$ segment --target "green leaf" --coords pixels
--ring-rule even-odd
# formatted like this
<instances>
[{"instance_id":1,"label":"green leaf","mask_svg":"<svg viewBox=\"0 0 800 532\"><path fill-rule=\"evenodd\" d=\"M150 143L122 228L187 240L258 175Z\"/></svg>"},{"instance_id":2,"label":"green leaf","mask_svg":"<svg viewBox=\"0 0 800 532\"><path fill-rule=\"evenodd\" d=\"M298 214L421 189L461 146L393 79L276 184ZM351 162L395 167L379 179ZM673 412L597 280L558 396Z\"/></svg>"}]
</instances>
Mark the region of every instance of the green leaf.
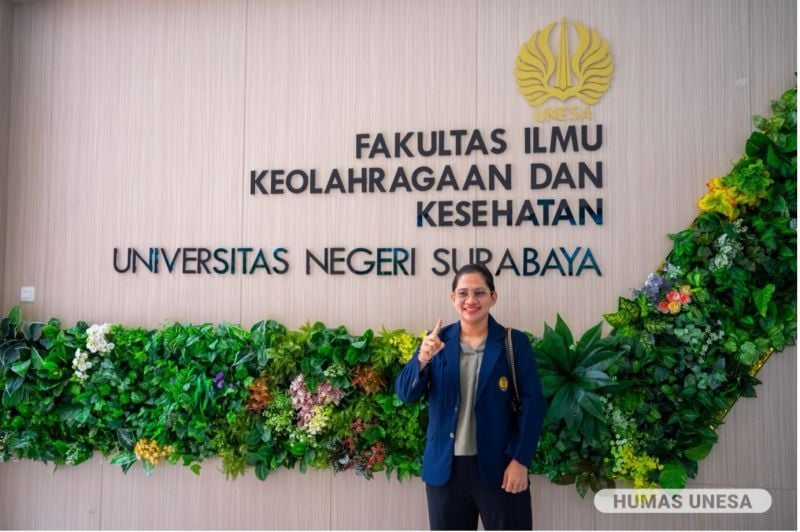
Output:
<instances>
[{"instance_id":1,"label":"green leaf","mask_svg":"<svg viewBox=\"0 0 800 532\"><path fill-rule=\"evenodd\" d=\"M349 366L353 366L357 364L365 353L352 347L347 350L345 357L346 361Z\"/></svg>"},{"instance_id":2,"label":"green leaf","mask_svg":"<svg viewBox=\"0 0 800 532\"><path fill-rule=\"evenodd\" d=\"M713 441L708 441L699 445L686 450L684 453L685 456L690 459L695 461L699 461L705 458L709 453L713 446Z\"/></svg>"},{"instance_id":3,"label":"green leaf","mask_svg":"<svg viewBox=\"0 0 800 532\"><path fill-rule=\"evenodd\" d=\"M9 313L9 319L16 329L18 329L22 323L22 315L20 306L17 305L12 308Z\"/></svg>"},{"instance_id":4,"label":"green leaf","mask_svg":"<svg viewBox=\"0 0 800 532\"><path fill-rule=\"evenodd\" d=\"M641 310L639 304L635 301L620 297L618 299L619 309L623 312L629 316L631 321L639 318L641 314Z\"/></svg>"},{"instance_id":5,"label":"green leaf","mask_svg":"<svg viewBox=\"0 0 800 532\"><path fill-rule=\"evenodd\" d=\"M694 287L699 287L703 285L702 279L703 275L701 270L695 269L687 275L687 281Z\"/></svg>"},{"instance_id":6,"label":"green leaf","mask_svg":"<svg viewBox=\"0 0 800 532\"><path fill-rule=\"evenodd\" d=\"M578 402L584 410L599 420L605 423L605 414L603 410L603 404L597 394L589 392L591 393L578 394Z\"/></svg>"},{"instance_id":7,"label":"green leaf","mask_svg":"<svg viewBox=\"0 0 800 532\"><path fill-rule=\"evenodd\" d=\"M31 349L30 356L31 354L31 360L34 370L40 370L44 369L44 362L39 352L35 349Z\"/></svg>"},{"instance_id":8,"label":"green leaf","mask_svg":"<svg viewBox=\"0 0 800 532\"><path fill-rule=\"evenodd\" d=\"M201 464L197 463L193 463L190 467L190 469L195 475L199 475L201 470Z\"/></svg>"},{"instance_id":9,"label":"green leaf","mask_svg":"<svg viewBox=\"0 0 800 532\"><path fill-rule=\"evenodd\" d=\"M545 418L545 423L553 422L563 418L570 424L576 420L576 416L580 415L580 408L570 385L565 385L560 388L553 398Z\"/></svg>"},{"instance_id":10,"label":"green leaf","mask_svg":"<svg viewBox=\"0 0 800 532\"><path fill-rule=\"evenodd\" d=\"M754 158L763 158L763 155L770 143L769 139L766 135L759 131L754 131L746 143L745 152L747 156Z\"/></svg>"},{"instance_id":11,"label":"green leaf","mask_svg":"<svg viewBox=\"0 0 800 532\"><path fill-rule=\"evenodd\" d=\"M581 337L575 349L578 352L583 352L587 350L589 346L593 344L601 339L602 331L602 321L586 331Z\"/></svg>"},{"instance_id":12,"label":"green leaf","mask_svg":"<svg viewBox=\"0 0 800 532\"><path fill-rule=\"evenodd\" d=\"M132 464L136 462L137 458L135 454L131 451L125 451L120 453L113 457L110 463L113 465L118 465L123 466Z\"/></svg>"},{"instance_id":13,"label":"green leaf","mask_svg":"<svg viewBox=\"0 0 800 532\"><path fill-rule=\"evenodd\" d=\"M580 385L581 389L588 391L598 389L613 384L614 382L605 372L596 370L590 370L578 373L577 378L575 382Z\"/></svg>"},{"instance_id":14,"label":"green leaf","mask_svg":"<svg viewBox=\"0 0 800 532\"><path fill-rule=\"evenodd\" d=\"M796 152L797 148L797 135L796 131L793 131L786 136L786 143L782 150L785 154L786 153Z\"/></svg>"},{"instance_id":15,"label":"green leaf","mask_svg":"<svg viewBox=\"0 0 800 532\"><path fill-rule=\"evenodd\" d=\"M287 457L287 453L286 449L279 449L273 456L271 460L272 467L273 469L283 464Z\"/></svg>"},{"instance_id":16,"label":"green leaf","mask_svg":"<svg viewBox=\"0 0 800 532\"><path fill-rule=\"evenodd\" d=\"M639 332L637 328L632 325L624 325L614 330L614 333L616 336L626 338L624 337L634 338L639 336Z\"/></svg>"},{"instance_id":17,"label":"green leaf","mask_svg":"<svg viewBox=\"0 0 800 532\"><path fill-rule=\"evenodd\" d=\"M135 446L135 439L128 430L120 428L116 430L117 440L122 447L129 450Z\"/></svg>"},{"instance_id":18,"label":"green leaf","mask_svg":"<svg viewBox=\"0 0 800 532\"><path fill-rule=\"evenodd\" d=\"M580 354L580 360L574 368L576 372L585 371L590 371L605 370L619 358L623 353L623 351L615 351L608 349L604 349L602 345L591 350Z\"/></svg>"},{"instance_id":19,"label":"green leaf","mask_svg":"<svg viewBox=\"0 0 800 532\"><path fill-rule=\"evenodd\" d=\"M756 346L753 342L748 341L742 344L737 354L737 357L740 362L748 366L751 366L758 360L759 356L758 350Z\"/></svg>"},{"instance_id":20,"label":"green leaf","mask_svg":"<svg viewBox=\"0 0 800 532\"><path fill-rule=\"evenodd\" d=\"M26 374L31 363L31 359L26 359L28 360L17 362L11 366L12 371L21 377L25 377Z\"/></svg>"},{"instance_id":21,"label":"green leaf","mask_svg":"<svg viewBox=\"0 0 800 532\"><path fill-rule=\"evenodd\" d=\"M290 451L294 456L298 457L302 457L306 452L308 447L307 443L303 442L293 442L290 447Z\"/></svg>"},{"instance_id":22,"label":"green leaf","mask_svg":"<svg viewBox=\"0 0 800 532\"><path fill-rule=\"evenodd\" d=\"M649 317L642 320L646 331L650 333L657 334L663 331L669 327L669 322L661 318L655 317Z\"/></svg>"},{"instance_id":23,"label":"green leaf","mask_svg":"<svg viewBox=\"0 0 800 532\"><path fill-rule=\"evenodd\" d=\"M375 401L380 405L383 410L385 414L392 414L396 411L397 407L395 404L396 395L379 394L375 397Z\"/></svg>"},{"instance_id":24,"label":"green leaf","mask_svg":"<svg viewBox=\"0 0 800 532\"><path fill-rule=\"evenodd\" d=\"M539 375L543 393L545 398L549 398L559 390L566 380L566 377L556 374L549 374L545 375L540 369Z\"/></svg>"},{"instance_id":25,"label":"green leaf","mask_svg":"<svg viewBox=\"0 0 800 532\"><path fill-rule=\"evenodd\" d=\"M7 380L4 390L2 400L3 406L10 408L15 406L22 400L22 387L23 379L18 377Z\"/></svg>"},{"instance_id":26,"label":"green leaf","mask_svg":"<svg viewBox=\"0 0 800 532\"><path fill-rule=\"evenodd\" d=\"M381 426L377 425L372 425L363 431L362 436L367 443L371 445L384 438L385 436L385 430Z\"/></svg>"},{"instance_id":27,"label":"green leaf","mask_svg":"<svg viewBox=\"0 0 800 532\"><path fill-rule=\"evenodd\" d=\"M616 312L603 314L604 318L611 326L615 328L619 328L626 325L629 325L632 318L630 314L620 310Z\"/></svg>"},{"instance_id":28,"label":"green leaf","mask_svg":"<svg viewBox=\"0 0 800 532\"><path fill-rule=\"evenodd\" d=\"M269 465L263 462L258 462L255 467L255 474L258 479L264 482L268 476L270 471L268 466Z\"/></svg>"},{"instance_id":29,"label":"green leaf","mask_svg":"<svg viewBox=\"0 0 800 532\"><path fill-rule=\"evenodd\" d=\"M256 352L256 355L258 367L263 367L267 365L268 359L268 350L265 345L260 345Z\"/></svg>"},{"instance_id":30,"label":"green leaf","mask_svg":"<svg viewBox=\"0 0 800 532\"><path fill-rule=\"evenodd\" d=\"M584 498L589 488L589 481L587 475L581 474L577 479L575 484L578 494L583 498Z\"/></svg>"},{"instance_id":31,"label":"green leaf","mask_svg":"<svg viewBox=\"0 0 800 532\"><path fill-rule=\"evenodd\" d=\"M566 371L570 370L567 352L568 346L564 344L563 338L545 323L545 329L541 345L542 348L559 369Z\"/></svg>"},{"instance_id":32,"label":"green leaf","mask_svg":"<svg viewBox=\"0 0 800 532\"><path fill-rule=\"evenodd\" d=\"M562 338L565 344L568 348L573 345L574 341L572 334L569 328L560 315L561 314L557 314L557 318L556 323L555 330Z\"/></svg>"},{"instance_id":33,"label":"green leaf","mask_svg":"<svg viewBox=\"0 0 800 532\"><path fill-rule=\"evenodd\" d=\"M661 487L665 489L684 489L688 477L685 469L680 463L666 463L659 476L658 482Z\"/></svg>"},{"instance_id":34,"label":"green leaf","mask_svg":"<svg viewBox=\"0 0 800 532\"><path fill-rule=\"evenodd\" d=\"M771 300L776 288L774 284L768 284L762 289L757 289L753 290L753 298L759 313L762 317L766 317L767 306Z\"/></svg>"}]
</instances>

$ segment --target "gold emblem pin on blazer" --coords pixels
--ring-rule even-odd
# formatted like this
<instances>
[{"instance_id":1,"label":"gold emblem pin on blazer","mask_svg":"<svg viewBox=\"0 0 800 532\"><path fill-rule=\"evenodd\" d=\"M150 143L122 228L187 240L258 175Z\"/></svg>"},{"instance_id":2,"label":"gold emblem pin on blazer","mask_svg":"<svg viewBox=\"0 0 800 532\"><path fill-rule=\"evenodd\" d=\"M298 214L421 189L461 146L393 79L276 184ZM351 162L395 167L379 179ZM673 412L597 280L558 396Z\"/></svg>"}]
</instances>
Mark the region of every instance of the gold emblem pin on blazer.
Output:
<instances>
[{"instance_id":1,"label":"gold emblem pin on blazer","mask_svg":"<svg viewBox=\"0 0 800 532\"><path fill-rule=\"evenodd\" d=\"M500 377L498 381L498 385L501 391L506 391L508 388L508 382L507 378L505 376L501 377Z\"/></svg>"}]
</instances>

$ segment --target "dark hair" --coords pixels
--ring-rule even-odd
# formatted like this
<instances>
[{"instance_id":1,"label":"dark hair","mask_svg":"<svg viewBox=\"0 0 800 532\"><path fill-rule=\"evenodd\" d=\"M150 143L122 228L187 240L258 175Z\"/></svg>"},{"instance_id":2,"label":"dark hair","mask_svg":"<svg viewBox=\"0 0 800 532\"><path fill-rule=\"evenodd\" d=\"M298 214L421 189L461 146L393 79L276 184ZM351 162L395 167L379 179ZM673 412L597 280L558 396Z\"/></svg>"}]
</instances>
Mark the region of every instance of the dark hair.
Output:
<instances>
[{"instance_id":1,"label":"dark hair","mask_svg":"<svg viewBox=\"0 0 800 532\"><path fill-rule=\"evenodd\" d=\"M495 292L493 276L489 270L483 264L467 264L459 269L456 273L452 283L452 290L455 291L459 280L464 274L477 273L482 276L491 292Z\"/></svg>"}]
</instances>

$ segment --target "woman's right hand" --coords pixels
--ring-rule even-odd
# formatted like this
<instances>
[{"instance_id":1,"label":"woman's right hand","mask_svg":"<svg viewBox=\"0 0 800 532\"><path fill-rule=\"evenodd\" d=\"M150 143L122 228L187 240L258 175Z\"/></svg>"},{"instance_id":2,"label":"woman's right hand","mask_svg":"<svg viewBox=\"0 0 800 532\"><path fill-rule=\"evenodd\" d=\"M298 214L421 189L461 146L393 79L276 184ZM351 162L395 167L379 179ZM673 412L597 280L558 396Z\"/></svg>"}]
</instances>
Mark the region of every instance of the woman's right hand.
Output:
<instances>
[{"instance_id":1,"label":"woman's right hand","mask_svg":"<svg viewBox=\"0 0 800 532\"><path fill-rule=\"evenodd\" d=\"M445 345L439 337L439 335L442 325L442 319L439 318L436 325L433 330L423 338L418 355L420 370L424 368L430 361L434 357L443 349Z\"/></svg>"}]
</instances>

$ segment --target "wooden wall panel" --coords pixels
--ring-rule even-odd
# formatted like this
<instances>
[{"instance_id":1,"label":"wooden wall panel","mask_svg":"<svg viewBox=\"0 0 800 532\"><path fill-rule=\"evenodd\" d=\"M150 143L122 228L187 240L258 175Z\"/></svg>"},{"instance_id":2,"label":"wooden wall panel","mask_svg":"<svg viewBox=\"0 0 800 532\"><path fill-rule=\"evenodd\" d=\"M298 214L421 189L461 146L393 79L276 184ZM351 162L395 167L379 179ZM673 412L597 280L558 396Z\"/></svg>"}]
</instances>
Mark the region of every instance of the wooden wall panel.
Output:
<instances>
[{"instance_id":1,"label":"wooden wall panel","mask_svg":"<svg viewBox=\"0 0 800 532\"><path fill-rule=\"evenodd\" d=\"M701 484L722 486L739 485L743 487L762 487L768 489L796 490L796 464L797 370L796 346L774 354L756 377L764 383L757 389L758 399L742 399L737 402L727 416L724 423L718 430L719 442L701 465L696 481Z\"/></svg>"},{"instance_id":2,"label":"wooden wall panel","mask_svg":"<svg viewBox=\"0 0 800 532\"><path fill-rule=\"evenodd\" d=\"M379 473L369 482L351 472L345 472L333 477L332 484L329 528L335 530L378 530L382 529L405 530L419 530L428 528L427 506L425 492L425 485L419 477L399 483L396 479L387 480L383 473Z\"/></svg>"},{"instance_id":3,"label":"wooden wall panel","mask_svg":"<svg viewBox=\"0 0 800 532\"><path fill-rule=\"evenodd\" d=\"M63 530L96 530L100 528L101 484L101 463L96 459L76 467L62 467L54 471L54 465L39 462L25 461L13 463L4 463L0 465L0 528L6 530L18 529Z\"/></svg>"},{"instance_id":4,"label":"wooden wall panel","mask_svg":"<svg viewBox=\"0 0 800 532\"><path fill-rule=\"evenodd\" d=\"M604 272L601 278L590 271L577 278L553 276L506 280L520 297L511 304L503 304L498 313L533 329L538 334L544 320L552 324L558 311L579 332L601 320L602 313L616 310L618 296L629 296L664 259L671 246L666 234L684 229L696 214L696 203L710 178L730 170L730 161L740 153L749 123L749 93L734 83L749 72L747 45L748 2L697 2L686 0L676 3L654 2L621 2L587 5L581 2L533 2L480 3L479 22L479 120L482 125L505 124L515 133L514 165L523 172L530 162L545 163L555 169L564 161L574 171L579 161L603 163L603 188L530 190L525 174L514 189L517 198L604 198L604 224L573 227L566 225L479 231L479 240L516 249L528 245L547 249L560 246L591 248ZM611 86L600 102L591 108L592 120L578 123L604 126L603 148L595 152L523 154L523 127L539 126L547 137L551 127L566 125L557 121L537 122L532 110L518 93L512 70L521 42L563 16L595 29L608 41L616 65ZM558 102L550 101L541 107L556 107Z\"/></svg>"},{"instance_id":5,"label":"wooden wall panel","mask_svg":"<svg viewBox=\"0 0 800 532\"><path fill-rule=\"evenodd\" d=\"M751 69L749 79L751 113L766 116L771 115L770 102L778 98L788 88L797 84L797 3L783 0L750 1L749 41Z\"/></svg>"},{"instance_id":6,"label":"wooden wall panel","mask_svg":"<svg viewBox=\"0 0 800 532\"><path fill-rule=\"evenodd\" d=\"M315 169L325 177L335 168L382 166L389 174L399 165L412 169L423 164L440 171L444 164L452 164L456 172L464 173L467 161L443 158L355 160L355 135L417 131L475 127L474 2L434 2L404 1L378 4L361 0L333 3L314 3L312 8L297 2L251 3L248 11L247 122L245 144L246 169ZM368 327L406 327L414 331L433 326L438 316L453 317L447 298L449 281L431 276L430 252L437 247L467 247L474 237L468 228L416 228L415 202L439 197L434 191L424 193L251 196L244 182L244 241L270 247L282 245L290 248L292 265L288 275L264 280L262 275L243 278L243 321L249 323L267 317L277 317L291 326L319 320L360 331ZM320 254L324 248L340 246L350 249L360 246L419 247L417 277L329 276L316 269L307 277L303 254L306 247Z\"/></svg>"},{"instance_id":7,"label":"wooden wall panel","mask_svg":"<svg viewBox=\"0 0 800 532\"><path fill-rule=\"evenodd\" d=\"M4 262L6 233L8 225L6 219L6 213L8 198L7 192L8 170L8 156L10 121L11 84L13 32L13 7L10 2L3 0L0 3L0 293L4 285L4 279L5 267Z\"/></svg>"},{"instance_id":8,"label":"wooden wall panel","mask_svg":"<svg viewBox=\"0 0 800 532\"><path fill-rule=\"evenodd\" d=\"M6 219L10 221L6 234L3 301L5 310L18 302L20 287L24 285L42 286L45 282L46 264L50 256L48 230L50 223L50 214L46 206L50 197L48 183L53 172L52 152L53 148L53 137L50 120L55 89L52 73L53 57L53 36L55 29L55 11L50 4L42 2L14 8L14 34L11 85L11 103ZM26 315L45 314L47 308L40 297L36 303L26 305Z\"/></svg>"},{"instance_id":9,"label":"wooden wall panel","mask_svg":"<svg viewBox=\"0 0 800 532\"><path fill-rule=\"evenodd\" d=\"M332 472L311 470L303 476L296 471L280 470L273 473L265 483L257 480L251 471L245 476L228 482L218 469L221 464L212 460L205 464L198 477L186 467L160 467L148 478L138 466L125 475L115 466L102 464L103 492L101 529L183 529L206 530L302 529L330 529Z\"/></svg>"},{"instance_id":10,"label":"wooden wall panel","mask_svg":"<svg viewBox=\"0 0 800 532\"><path fill-rule=\"evenodd\" d=\"M178 247L211 247L240 240L241 227L239 191L229 185L241 174L241 150L244 65L243 61L244 3L150 1L118 3L72 1L56 3L59 20L54 71L58 90L52 128L60 140L51 206L53 250L47 284L42 291L52 312L70 319L111 320L154 326L165 320L194 321L239 320L239 280L232 276L209 280L200 275L158 274L116 274L112 268L112 248L162 246L171 252Z\"/></svg>"},{"instance_id":11,"label":"wooden wall panel","mask_svg":"<svg viewBox=\"0 0 800 532\"><path fill-rule=\"evenodd\" d=\"M570 1L316 1L63 0L15 4L11 58L8 175L0 298L5 310L16 303L22 284L37 287L37 302L23 307L27 320L60 316L68 326L80 319L157 327L163 320L252 322L271 317L293 327L318 320L359 332L368 327L431 328L437 317L454 318L447 298L450 278L431 275L431 252L435 247L505 249L591 246L603 270L604 278L497 277L500 302L494 314L502 321L537 332L560 311L576 332L597 322L659 265L671 246L666 236L689 225L709 178L728 172L750 131L750 115L769 111L766 103L791 84L796 57L796 5L790 1L613 0L602 4ZM197 478L184 468L160 467L151 479L135 469L126 476L97 458L79 468L45 476L40 465L26 462L0 465L0 527L135 528L425 528L427 521L422 482L366 481L347 473L278 471L263 484L251 475L228 483L210 462ZM758 518L660 520L598 516L589 499L537 477L533 483L536 528L791 528L796 522L796 381L796 351L774 355L762 372L761 398L738 403L720 430L720 443L701 465L696 486L768 487L775 501L771 514ZM592 110L594 123L604 124L604 146L599 153L523 155L521 129L538 123L514 84L513 66L520 44L539 28L564 16L597 29L609 42L617 65L610 90ZM596 191L526 191L525 171L530 162L570 162L603 160L605 210L603 227L420 228L415 225L415 202L446 199L593 198ZM480 192L254 196L249 193L250 169L316 169L323 177L334 168L377 166L388 171L427 165L439 171L448 163L462 176L470 164L508 163L515 167L514 191ZM287 275L116 274L112 268L112 247L289 247L291 268ZM479 128L483 132L505 127L510 148L503 155L356 160L355 134ZM333 247L417 247L416 277L306 275L303 251ZM50 510L34 512L32 494L45 490L55 502Z\"/></svg>"}]
</instances>

